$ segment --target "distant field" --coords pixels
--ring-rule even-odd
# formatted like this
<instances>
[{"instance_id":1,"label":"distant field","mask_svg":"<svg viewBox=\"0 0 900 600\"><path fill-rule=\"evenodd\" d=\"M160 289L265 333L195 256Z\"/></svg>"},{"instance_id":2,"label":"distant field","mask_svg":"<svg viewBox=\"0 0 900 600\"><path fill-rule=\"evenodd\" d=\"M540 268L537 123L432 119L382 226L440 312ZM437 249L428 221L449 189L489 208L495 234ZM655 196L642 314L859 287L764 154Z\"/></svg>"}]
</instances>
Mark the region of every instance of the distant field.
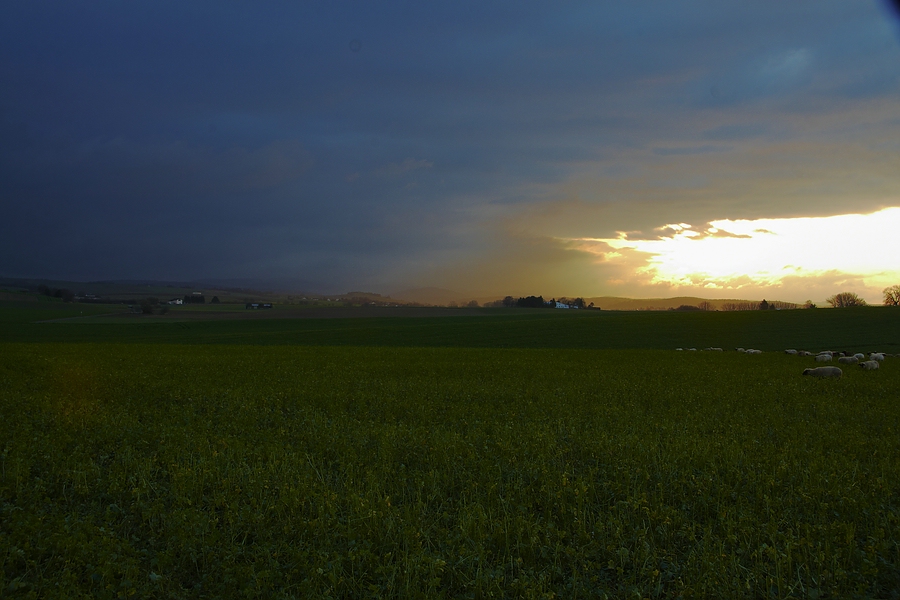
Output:
<instances>
[{"instance_id":1,"label":"distant field","mask_svg":"<svg viewBox=\"0 0 900 600\"><path fill-rule=\"evenodd\" d=\"M5 597L182 597L449 597L714 597L891 598L900 584L900 358L873 373L849 368L841 381L819 381L799 376L811 360L783 355L644 350L252 346L244 345L0 343L0 589ZM553 322L592 323L588 318Z\"/></svg>"},{"instance_id":2,"label":"distant field","mask_svg":"<svg viewBox=\"0 0 900 600\"><path fill-rule=\"evenodd\" d=\"M20 303L0 303L0 338L8 341L89 342L350 346L636 349L672 349L676 347L754 347L764 350L794 348L900 352L900 310L888 307L778 311L719 312L628 312L521 309L360 308L309 308L284 306L269 310L252 311L225 307L181 310L162 316L131 315L121 306ZM72 317L69 321L44 322Z\"/></svg>"}]
</instances>

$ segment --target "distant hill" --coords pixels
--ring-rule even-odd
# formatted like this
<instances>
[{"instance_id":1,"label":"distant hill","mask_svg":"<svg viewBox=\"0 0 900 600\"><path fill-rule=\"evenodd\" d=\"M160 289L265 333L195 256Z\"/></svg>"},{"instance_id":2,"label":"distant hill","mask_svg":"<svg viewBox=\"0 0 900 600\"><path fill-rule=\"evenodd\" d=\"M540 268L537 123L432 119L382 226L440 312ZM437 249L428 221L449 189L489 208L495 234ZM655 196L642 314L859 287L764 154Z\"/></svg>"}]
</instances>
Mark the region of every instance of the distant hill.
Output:
<instances>
[{"instance_id":1,"label":"distant hill","mask_svg":"<svg viewBox=\"0 0 900 600\"><path fill-rule=\"evenodd\" d=\"M214 296L218 296L221 302L239 303L252 300L257 301L277 301L283 296L276 293L256 290L219 287L212 287L196 282L175 282L144 280L99 281L85 282L45 279L5 278L0 277L0 287L4 294L4 299L19 298L25 299L27 294L17 294L20 290L34 293L41 284L53 289L68 289L80 296L88 294L112 301L134 301L151 296L164 300L181 297L199 291L203 293L208 303Z\"/></svg>"},{"instance_id":2,"label":"distant hill","mask_svg":"<svg viewBox=\"0 0 900 600\"><path fill-rule=\"evenodd\" d=\"M244 280L196 281L191 282L130 280L80 282L32 278L0 278L0 291L5 299L27 299L29 295L20 293L24 291L35 292L40 284L55 289L68 289L79 295L89 294L118 301L130 301L152 296L165 300L201 291L208 301L215 295L224 303L238 303L252 300L285 303L326 298L333 300L357 302L361 300L368 302L447 306L454 302L462 306L474 299L481 305L504 298L503 296L471 295L439 287L411 288L394 292L388 295L362 291L328 294L293 291L271 291L275 288L249 286L263 281ZM709 299L697 297L650 298L646 299L602 296L604 297L584 297L585 302L605 310L669 310L683 305L697 306L702 302L709 302L713 309L722 310L725 304L758 304L760 300L732 299ZM553 296L543 295L548 300Z\"/></svg>"},{"instance_id":3,"label":"distant hill","mask_svg":"<svg viewBox=\"0 0 900 600\"><path fill-rule=\"evenodd\" d=\"M451 290L434 287L425 287L423 288L413 288L390 293L390 297L400 301L434 305L446 305L452 302L459 302L464 295Z\"/></svg>"}]
</instances>

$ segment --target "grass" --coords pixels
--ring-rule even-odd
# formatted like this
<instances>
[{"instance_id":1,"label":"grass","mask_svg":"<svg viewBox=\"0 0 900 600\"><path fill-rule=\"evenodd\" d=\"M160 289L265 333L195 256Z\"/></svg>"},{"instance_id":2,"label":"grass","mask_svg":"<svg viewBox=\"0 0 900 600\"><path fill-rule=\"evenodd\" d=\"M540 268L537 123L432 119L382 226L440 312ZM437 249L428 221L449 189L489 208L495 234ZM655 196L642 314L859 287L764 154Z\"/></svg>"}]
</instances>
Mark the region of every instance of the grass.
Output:
<instances>
[{"instance_id":1,"label":"grass","mask_svg":"<svg viewBox=\"0 0 900 600\"><path fill-rule=\"evenodd\" d=\"M59 305L49 317L32 303L15 306L0 303L0 338L12 342L79 342L179 344L216 344L494 348L671 349L677 347L754 347L766 350L780 350L784 348L878 350L900 354L900 310L884 307L851 309L696 313L526 310L512 309L480 309L480 316L458 316L452 308L445 311L449 316L412 318L419 314L435 314L410 309L407 316L360 318L262 318L261 311L247 311L248 319L180 321L177 310L166 316L117 318L117 322L34 322L76 316L79 310L114 311L122 308L97 305Z\"/></svg>"},{"instance_id":2,"label":"grass","mask_svg":"<svg viewBox=\"0 0 900 600\"><path fill-rule=\"evenodd\" d=\"M900 313L888 309L692 314L487 310L482 316L342 319L259 319L173 323L158 320L35 323L111 307L7 302L0 317L0 596L41 598L394 597L650 598L693 597L900 598L900 371L891 358L876 372L848 368L840 381L800 377L812 359L783 355L671 351L674 346L892 350Z\"/></svg>"}]
</instances>

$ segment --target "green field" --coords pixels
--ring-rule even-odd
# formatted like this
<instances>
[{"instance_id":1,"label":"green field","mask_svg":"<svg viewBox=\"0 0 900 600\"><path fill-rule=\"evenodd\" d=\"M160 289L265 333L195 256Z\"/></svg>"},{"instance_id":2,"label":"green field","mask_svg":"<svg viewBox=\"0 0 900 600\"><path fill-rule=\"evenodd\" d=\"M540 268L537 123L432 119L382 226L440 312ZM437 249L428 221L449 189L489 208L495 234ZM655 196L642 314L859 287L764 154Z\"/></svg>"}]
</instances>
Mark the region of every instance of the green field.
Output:
<instances>
[{"instance_id":1,"label":"green field","mask_svg":"<svg viewBox=\"0 0 900 600\"><path fill-rule=\"evenodd\" d=\"M98 322L79 305L7 303L0 312L0 596L45 598L388 597L517 597L900 598L900 358L888 358L877 372L848 367L842 380L813 380L799 375L813 360L783 355L672 351L678 345L899 351L900 312L885 308L738 313L630 313L493 310L462 316L215 320L185 322L158 318Z\"/></svg>"},{"instance_id":2,"label":"green field","mask_svg":"<svg viewBox=\"0 0 900 600\"><path fill-rule=\"evenodd\" d=\"M122 305L0 303L0 339L11 342L71 342L195 344L497 348L672 349L679 347L753 347L774 352L789 348L877 351L900 354L900 310L887 307L777 311L715 312L670 312L562 311L539 309L445 309L439 308L303 309L293 306L278 306L272 311L250 311L233 306L173 307L168 315L131 315Z\"/></svg>"}]
</instances>

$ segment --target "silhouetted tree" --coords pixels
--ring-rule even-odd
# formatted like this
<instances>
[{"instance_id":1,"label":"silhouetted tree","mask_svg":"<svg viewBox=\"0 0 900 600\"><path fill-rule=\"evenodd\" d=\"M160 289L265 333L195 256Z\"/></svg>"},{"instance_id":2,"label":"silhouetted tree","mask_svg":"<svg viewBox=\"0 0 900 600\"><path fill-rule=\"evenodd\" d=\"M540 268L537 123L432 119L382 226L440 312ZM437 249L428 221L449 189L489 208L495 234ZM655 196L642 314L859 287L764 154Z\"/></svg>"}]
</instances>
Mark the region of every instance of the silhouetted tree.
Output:
<instances>
[{"instance_id":1,"label":"silhouetted tree","mask_svg":"<svg viewBox=\"0 0 900 600\"><path fill-rule=\"evenodd\" d=\"M698 308L703 311L709 311L713 310L713 306L711 302L707 301L702 301L698 304Z\"/></svg>"},{"instance_id":2,"label":"silhouetted tree","mask_svg":"<svg viewBox=\"0 0 900 600\"><path fill-rule=\"evenodd\" d=\"M804 303L803 308L806 309L813 309L817 308L817 305L810 300L808 300Z\"/></svg>"},{"instance_id":3,"label":"silhouetted tree","mask_svg":"<svg viewBox=\"0 0 900 600\"><path fill-rule=\"evenodd\" d=\"M141 301L140 304L141 314L153 314L153 309L158 303L158 299L149 297Z\"/></svg>"},{"instance_id":4,"label":"silhouetted tree","mask_svg":"<svg viewBox=\"0 0 900 600\"><path fill-rule=\"evenodd\" d=\"M900 305L900 285L895 285L885 288L883 291L883 304L887 306L895 306Z\"/></svg>"},{"instance_id":5,"label":"silhouetted tree","mask_svg":"<svg viewBox=\"0 0 900 600\"><path fill-rule=\"evenodd\" d=\"M502 305L505 307L515 307L517 303L515 298L511 296L505 296L502 301Z\"/></svg>"},{"instance_id":6,"label":"silhouetted tree","mask_svg":"<svg viewBox=\"0 0 900 600\"><path fill-rule=\"evenodd\" d=\"M760 304L759 303L758 309L761 310L768 310L769 306L769 304L764 298Z\"/></svg>"},{"instance_id":7,"label":"silhouetted tree","mask_svg":"<svg viewBox=\"0 0 900 600\"><path fill-rule=\"evenodd\" d=\"M544 300L542 296L534 297L536 296L529 296L524 298L519 298L516 303L516 307L531 308L543 308L548 307Z\"/></svg>"},{"instance_id":8,"label":"silhouetted tree","mask_svg":"<svg viewBox=\"0 0 900 600\"><path fill-rule=\"evenodd\" d=\"M468 302L467 307L471 308L475 308L479 307L479 302L478 304L477 300L470 300L472 301Z\"/></svg>"},{"instance_id":9,"label":"silhouetted tree","mask_svg":"<svg viewBox=\"0 0 900 600\"><path fill-rule=\"evenodd\" d=\"M867 304L864 299L860 298L857 294L850 292L843 292L825 299L832 307L836 308L862 306L866 306Z\"/></svg>"},{"instance_id":10,"label":"silhouetted tree","mask_svg":"<svg viewBox=\"0 0 900 600\"><path fill-rule=\"evenodd\" d=\"M220 301L218 297L216 296L214 296L211 301L211 303L220 303Z\"/></svg>"}]
</instances>

